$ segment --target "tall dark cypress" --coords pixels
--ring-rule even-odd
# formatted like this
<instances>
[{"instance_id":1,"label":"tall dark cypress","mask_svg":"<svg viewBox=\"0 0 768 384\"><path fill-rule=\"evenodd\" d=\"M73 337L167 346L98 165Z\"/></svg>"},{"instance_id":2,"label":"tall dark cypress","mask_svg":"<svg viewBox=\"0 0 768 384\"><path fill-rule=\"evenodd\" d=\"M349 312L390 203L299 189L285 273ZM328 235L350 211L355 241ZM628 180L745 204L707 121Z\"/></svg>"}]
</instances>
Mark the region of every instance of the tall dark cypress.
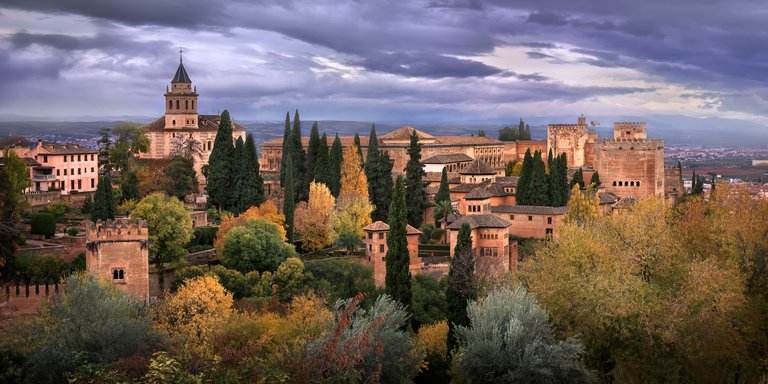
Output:
<instances>
[{"instance_id":1,"label":"tall dark cypress","mask_svg":"<svg viewBox=\"0 0 768 384\"><path fill-rule=\"evenodd\" d=\"M423 222L427 199L426 192L423 180L425 173L421 163L421 147L416 130L413 130L407 150L409 157L405 170L406 175L405 186L405 190L408 196L407 216L409 224L415 227L420 227Z\"/></svg>"},{"instance_id":2,"label":"tall dark cypress","mask_svg":"<svg viewBox=\"0 0 768 384\"><path fill-rule=\"evenodd\" d=\"M551 173L552 171L553 164L554 160L552 148L550 148L548 152L547 161L547 167L549 172Z\"/></svg>"},{"instance_id":3,"label":"tall dark cypress","mask_svg":"<svg viewBox=\"0 0 768 384\"><path fill-rule=\"evenodd\" d=\"M288 111L286 113L284 132L282 147L281 159L280 166L280 185L283 186L285 182L285 176L286 170L285 165L287 162L287 157L292 156L291 147L292 142L291 139L291 131L290 116Z\"/></svg>"},{"instance_id":4,"label":"tall dark cypress","mask_svg":"<svg viewBox=\"0 0 768 384\"><path fill-rule=\"evenodd\" d=\"M293 129L291 134L292 148L291 147L293 170L294 186L296 190L294 198L297 201L307 200L308 196L308 186L303 183L306 171L306 155L302 143L301 126L298 109L295 112L293 123Z\"/></svg>"},{"instance_id":5,"label":"tall dark cypress","mask_svg":"<svg viewBox=\"0 0 768 384\"><path fill-rule=\"evenodd\" d=\"M263 179L259 171L259 167L258 157L254 140L252 135L248 134L244 144L242 150L236 183L237 197L237 202L235 210L238 214L244 212L250 207L260 205L265 199L263 185Z\"/></svg>"},{"instance_id":6,"label":"tall dark cypress","mask_svg":"<svg viewBox=\"0 0 768 384\"><path fill-rule=\"evenodd\" d=\"M525 136L524 140L532 140L532 136L530 126L527 124L525 124Z\"/></svg>"},{"instance_id":7,"label":"tall dark cypress","mask_svg":"<svg viewBox=\"0 0 768 384\"><path fill-rule=\"evenodd\" d=\"M569 188L573 188L573 186L577 184L579 185L581 189L585 189L585 183L584 181L582 168L580 167L574 174L569 184Z\"/></svg>"},{"instance_id":8,"label":"tall dark cypress","mask_svg":"<svg viewBox=\"0 0 768 384\"><path fill-rule=\"evenodd\" d=\"M324 133L319 142L317 160L315 170L315 180L328 186L330 185L330 168L329 149L327 141L327 137L325 133Z\"/></svg>"},{"instance_id":9,"label":"tall dark cypress","mask_svg":"<svg viewBox=\"0 0 768 384\"><path fill-rule=\"evenodd\" d=\"M600 180L598 171L595 171L592 175L590 180L590 184L594 184L597 187L599 187L601 183Z\"/></svg>"},{"instance_id":10,"label":"tall dark cypress","mask_svg":"<svg viewBox=\"0 0 768 384\"><path fill-rule=\"evenodd\" d=\"M562 199L562 189L559 184L560 178L560 164L559 159L554 159L552 155L552 151L550 148L549 152L549 156L547 161L549 166L549 172L547 176L549 186L548 190L549 194L549 205L554 206L559 206Z\"/></svg>"},{"instance_id":11,"label":"tall dark cypress","mask_svg":"<svg viewBox=\"0 0 768 384\"><path fill-rule=\"evenodd\" d=\"M450 201L450 187L448 181L447 170L445 166L442 171L441 179L440 183L439 188L435 196L435 205L438 205L442 201L446 200ZM435 219L436 225L439 220L442 220L442 215L438 215L438 213L435 213Z\"/></svg>"},{"instance_id":12,"label":"tall dark cypress","mask_svg":"<svg viewBox=\"0 0 768 384\"><path fill-rule=\"evenodd\" d=\"M387 221L393 185L393 181L391 175L392 163L389 159L388 154L379 151L378 142L375 125L373 123L369 137L367 157L365 161L365 171L368 182L369 197L375 208L372 214L372 219L375 221Z\"/></svg>"},{"instance_id":13,"label":"tall dark cypress","mask_svg":"<svg viewBox=\"0 0 768 384\"><path fill-rule=\"evenodd\" d=\"M315 171L320 148L320 137L318 129L318 123L314 122L312 126L309 139L306 163L306 170L305 183L308 188L310 182L314 181L316 177L315 175Z\"/></svg>"},{"instance_id":14,"label":"tall dark cypress","mask_svg":"<svg viewBox=\"0 0 768 384\"><path fill-rule=\"evenodd\" d=\"M332 193L336 197L338 197L340 190L341 166L343 158L342 147L341 141L337 132L329 154L330 170L330 185L328 185Z\"/></svg>"},{"instance_id":15,"label":"tall dark cypress","mask_svg":"<svg viewBox=\"0 0 768 384\"><path fill-rule=\"evenodd\" d=\"M394 186L389 213L389 224L390 228L388 233L387 242L388 249L385 257L386 269L386 274L385 281L387 294L404 305L410 312L412 299L411 284L411 277L409 269L410 259L407 240L407 228L405 194L404 185L402 177L398 176Z\"/></svg>"},{"instance_id":16,"label":"tall dark cypress","mask_svg":"<svg viewBox=\"0 0 768 384\"><path fill-rule=\"evenodd\" d=\"M522 117L520 119L518 128L519 136L522 139L520 140L525 140L525 125L523 120Z\"/></svg>"},{"instance_id":17,"label":"tall dark cypress","mask_svg":"<svg viewBox=\"0 0 768 384\"><path fill-rule=\"evenodd\" d=\"M215 139L214 144L209 160L207 171L207 179L206 190L208 193L208 204L219 209L230 209L233 204L233 193L232 182L235 170L233 158L234 151L232 129L229 112L225 109L221 115L219 126Z\"/></svg>"},{"instance_id":18,"label":"tall dark cypress","mask_svg":"<svg viewBox=\"0 0 768 384\"><path fill-rule=\"evenodd\" d=\"M567 205L571 188L569 186L567 175L568 169L566 153L562 153L561 155L557 156L558 168L559 172L558 177L558 185L560 189L560 195L562 200L559 201L557 206L563 206Z\"/></svg>"},{"instance_id":19,"label":"tall dark cypress","mask_svg":"<svg viewBox=\"0 0 768 384\"><path fill-rule=\"evenodd\" d=\"M447 309L446 314L449 330L447 342L449 352L458 346L454 331L456 326L469 326L469 320L466 310L469 301L477 299L477 287L474 272L474 264L472 248L471 230L470 223L464 222L460 227L457 237L457 241L448 276L448 282L446 290Z\"/></svg>"},{"instance_id":20,"label":"tall dark cypress","mask_svg":"<svg viewBox=\"0 0 768 384\"><path fill-rule=\"evenodd\" d=\"M516 203L519 205L529 205L530 195L529 190L533 167L533 159L531 155L530 149L527 149L525 153L520 177L519 177L516 190Z\"/></svg>"},{"instance_id":21,"label":"tall dark cypress","mask_svg":"<svg viewBox=\"0 0 768 384\"><path fill-rule=\"evenodd\" d=\"M359 133L356 132L354 138L354 144L356 145L358 152L359 157L364 164L366 158L364 157L363 157L361 141L359 134Z\"/></svg>"},{"instance_id":22,"label":"tall dark cypress","mask_svg":"<svg viewBox=\"0 0 768 384\"><path fill-rule=\"evenodd\" d=\"M99 182L96 190L94 194L94 200L93 207L91 211L91 221L102 220L114 220L116 212L116 204L113 193L111 179L108 173L99 177Z\"/></svg>"},{"instance_id":23,"label":"tall dark cypress","mask_svg":"<svg viewBox=\"0 0 768 384\"><path fill-rule=\"evenodd\" d=\"M286 235L288 242L293 242L294 224L295 196L294 176L293 174L292 157L288 157L286 165L286 173L284 190L283 213L285 217Z\"/></svg>"},{"instance_id":24,"label":"tall dark cypress","mask_svg":"<svg viewBox=\"0 0 768 384\"><path fill-rule=\"evenodd\" d=\"M542 206L546 206L550 205L549 184L546 173L544 161L542 160L541 153L542 152L536 151L533 158L533 167L530 185L530 198L529 205Z\"/></svg>"}]
</instances>

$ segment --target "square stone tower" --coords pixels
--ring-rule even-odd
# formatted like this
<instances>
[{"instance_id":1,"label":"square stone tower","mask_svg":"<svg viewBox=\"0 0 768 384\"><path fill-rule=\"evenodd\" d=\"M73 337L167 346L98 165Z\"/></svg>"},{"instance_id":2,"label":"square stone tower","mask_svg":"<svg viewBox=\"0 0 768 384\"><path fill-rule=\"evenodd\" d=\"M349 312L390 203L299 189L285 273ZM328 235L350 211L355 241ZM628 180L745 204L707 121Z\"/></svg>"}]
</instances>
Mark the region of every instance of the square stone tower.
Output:
<instances>
[{"instance_id":1,"label":"square stone tower","mask_svg":"<svg viewBox=\"0 0 768 384\"><path fill-rule=\"evenodd\" d=\"M149 297L148 227L145 221L141 220L133 222L128 219L118 219L104 222L100 220L95 223L86 220L86 270L103 279L114 282L120 289L131 294L137 299L147 301Z\"/></svg>"}]
</instances>

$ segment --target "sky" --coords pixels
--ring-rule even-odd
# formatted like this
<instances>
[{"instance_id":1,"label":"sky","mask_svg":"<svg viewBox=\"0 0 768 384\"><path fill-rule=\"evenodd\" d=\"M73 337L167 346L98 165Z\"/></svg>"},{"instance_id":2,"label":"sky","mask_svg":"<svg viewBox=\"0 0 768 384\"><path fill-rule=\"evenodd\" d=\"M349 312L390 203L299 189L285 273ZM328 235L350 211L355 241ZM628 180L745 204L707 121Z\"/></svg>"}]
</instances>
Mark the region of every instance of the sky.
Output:
<instances>
[{"instance_id":1,"label":"sky","mask_svg":"<svg viewBox=\"0 0 768 384\"><path fill-rule=\"evenodd\" d=\"M251 1L199 0L0 0L0 115L47 116L161 116L164 112L163 94L178 66L180 46L185 66L200 95L200 113L215 113L228 108L235 119L277 121L297 107L304 119L398 122L465 122L513 121L521 116L677 114L694 117L728 117L768 124L768 4L763 0L652 0L636 1L614 0L371 0Z\"/></svg>"}]
</instances>

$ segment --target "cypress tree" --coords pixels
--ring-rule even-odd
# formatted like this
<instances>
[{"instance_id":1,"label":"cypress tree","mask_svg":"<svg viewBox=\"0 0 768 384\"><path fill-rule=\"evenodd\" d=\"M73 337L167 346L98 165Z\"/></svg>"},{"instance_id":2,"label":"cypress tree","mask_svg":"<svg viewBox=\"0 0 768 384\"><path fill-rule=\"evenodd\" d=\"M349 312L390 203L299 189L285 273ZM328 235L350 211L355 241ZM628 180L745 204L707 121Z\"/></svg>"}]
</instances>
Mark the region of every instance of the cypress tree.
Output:
<instances>
[{"instance_id":1,"label":"cypress tree","mask_svg":"<svg viewBox=\"0 0 768 384\"><path fill-rule=\"evenodd\" d=\"M552 169L554 165L554 160L552 148L550 148L548 153L547 162L547 167L549 172L552 173Z\"/></svg>"},{"instance_id":2,"label":"cypress tree","mask_svg":"<svg viewBox=\"0 0 768 384\"><path fill-rule=\"evenodd\" d=\"M320 148L320 139L317 122L314 122L311 129L308 147L306 163L306 171L305 184L307 185L307 189L311 181L316 180L315 171Z\"/></svg>"},{"instance_id":3,"label":"cypress tree","mask_svg":"<svg viewBox=\"0 0 768 384\"><path fill-rule=\"evenodd\" d=\"M260 205L265 199L263 185L263 179L260 172L255 143L252 135L248 134L242 149L239 167L239 171L236 182L237 200L236 212L240 213L245 212L249 207Z\"/></svg>"},{"instance_id":4,"label":"cypress tree","mask_svg":"<svg viewBox=\"0 0 768 384\"><path fill-rule=\"evenodd\" d=\"M368 182L369 197L375 208L372 214L372 221L380 220L384 221L388 219L388 214L393 185L391 174L391 170L393 165L386 153L379 151L378 142L375 125L375 122L372 126L369 138L367 157L365 163L365 171Z\"/></svg>"},{"instance_id":5,"label":"cypress tree","mask_svg":"<svg viewBox=\"0 0 768 384\"><path fill-rule=\"evenodd\" d=\"M549 187L549 205L554 206L560 206L562 198L562 190L559 185L560 177L560 165L559 159L552 159L552 151L550 148L548 162L549 166L549 172L547 176Z\"/></svg>"},{"instance_id":6,"label":"cypress tree","mask_svg":"<svg viewBox=\"0 0 768 384\"><path fill-rule=\"evenodd\" d=\"M357 147L359 157L364 164L366 158L364 157L363 156L361 142L359 134L356 131L354 138L354 143Z\"/></svg>"},{"instance_id":7,"label":"cypress tree","mask_svg":"<svg viewBox=\"0 0 768 384\"><path fill-rule=\"evenodd\" d=\"M315 180L328 186L330 185L330 167L329 150L325 132L319 142L317 160L315 170Z\"/></svg>"},{"instance_id":8,"label":"cypress tree","mask_svg":"<svg viewBox=\"0 0 768 384\"><path fill-rule=\"evenodd\" d=\"M561 199L556 206L563 206L567 205L569 197L570 191L567 176L568 169L567 162L567 158L565 153L560 154L562 155L557 156L558 168L559 172L558 177L558 185L560 189L560 193Z\"/></svg>"},{"instance_id":9,"label":"cypress tree","mask_svg":"<svg viewBox=\"0 0 768 384\"><path fill-rule=\"evenodd\" d=\"M533 167L530 184L530 198L529 205L544 206L550 205L549 196L549 184L545 169L545 164L541 157L541 152L535 151L533 159Z\"/></svg>"},{"instance_id":10,"label":"cypress tree","mask_svg":"<svg viewBox=\"0 0 768 384\"><path fill-rule=\"evenodd\" d=\"M599 187L601 183L600 180L599 175L597 171L595 171L592 175L590 180L590 184L594 184L597 187Z\"/></svg>"},{"instance_id":11,"label":"cypress tree","mask_svg":"<svg viewBox=\"0 0 768 384\"><path fill-rule=\"evenodd\" d=\"M295 201L295 191L292 161L292 157L288 157L286 165L286 173L284 190L283 213L285 217L286 235L288 242L293 242L294 219Z\"/></svg>"},{"instance_id":12,"label":"cypress tree","mask_svg":"<svg viewBox=\"0 0 768 384\"><path fill-rule=\"evenodd\" d=\"M235 141L234 148L232 155L232 168L231 181L229 185L231 189L231 197L230 206L226 209L236 215L240 213L238 210L241 184L238 178L244 172L242 159L243 157L244 140L239 136Z\"/></svg>"},{"instance_id":13,"label":"cypress tree","mask_svg":"<svg viewBox=\"0 0 768 384\"><path fill-rule=\"evenodd\" d=\"M418 137L416 130L413 130L407 151L409 158L405 170L406 175L405 186L405 190L409 198L409 203L407 207L407 213L408 223L415 227L420 227L424 218L424 212L427 203L426 192L424 185L423 178L425 175L421 162L421 145L419 144Z\"/></svg>"},{"instance_id":14,"label":"cypress tree","mask_svg":"<svg viewBox=\"0 0 768 384\"><path fill-rule=\"evenodd\" d=\"M334 196L337 197L340 191L341 165L343 159L342 146L341 141L337 132L329 154L330 170L330 181L329 188Z\"/></svg>"},{"instance_id":15,"label":"cypress tree","mask_svg":"<svg viewBox=\"0 0 768 384\"><path fill-rule=\"evenodd\" d=\"M392 195L388 221L390 227L387 238L387 243L388 249L385 257L386 267L386 274L385 281L387 294L404 305L410 312L412 299L411 284L411 277L409 269L410 258L407 241L407 228L405 196L404 184L402 176L398 176L394 186Z\"/></svg>"},{"instance_id":16,"label":"cypress tree","mask_svg":"<svg viewBox=\"0 0 768 384\"><path fill-rule=\"evenodd\" d=\"M111 178L108 173L100 176L96 192L94 194L94 200L93 207L91 211L91 220L93 221L102 220L114 220L116 212L116 205L112 188Z\"/></svg>"},{"instance_id":17,"label":"cypress tree","mask_svg":"<svg viewBox=\"0 0 768 384\"><path fill-rule=\"evenodd\" d=\"M521 174L518 180L516 192L516 203L519 205L529 205L530 197L530 193L529 193L533 167L533 159L531 155L530 149L527 149L525 153L522 167Z\"/></svg>"},{"instance_id":18,"label":"cypress tree","mask_svg":"<svg viewBox=\"0 0 768 384\"><path fill-rule=\"evenodd\" d=\"M571 180L569 184L569 188L571 188L578 183L581 189L585 188L585 181L584 183L582 168L580 167L576 172Z\"/></svg>"},{"instance_id":19,"label":"cypress tree","mask_svg":"<svg viewBox=\"0 0 768 384\"><path fill-rule=\"evenodd\" d=\"M292 156L291 151L291 129L289 112L286 112L285 124L284 131L282 146L280 173L280 185L283 186L285 182L285 176L286 170L285 165L287 162L287 157Z\"/></svg>"},{"instance_id":20,"label":"cypress tree","mask_svg":"<svg viewBox=\"0 0 768 384\"><path fill-rule=\"evenodd\" d=\"M302 137L300 119L298 109L295 112L293 123L293 129L291 135L292 144L291 145L293 170L294 186L296 190L294 198L297 201L307 200L308 196L308 184L304 185L304 179L306 172L306 155L302 144L301 135Z\"/></svg>"},{"instance_id":21,"label":"cypress tree","mask_svg":"<svg viewBox=\"0 0 768 384\"><path fill-rule=\"evenodd\" d=\"M442 201L446 201L444 200L450 201L450 195L448 179L447 174L447 169L444 167L442 171L441 179L440 183L439 188L435 196L435 205L437 205ZM435 216L435 220L436 224L442 219L442 215L438 215L436 212Z\"/></svg>"},{"instance_id":22,"label":"cypress tree","mask_svg":"<svg viewBox=\"0 0 768 384\"><path fill-rule=\"evenodd\" d=\"M519 122L518 129L518 135L522 141L523 140L525 139L524 132L525 134L525 126L522 117L521 117Z\"/></svg>"},{"instance_id":23,"label":"cypress tree","mask_svg":"<svg viewBox=\"0 0 768 384\"><path fill-rule=\"evenodd\" d=\"M525 140L532 140L531 130L528 124L525 124Z\"/></svg>"},{"instance_id":24,"label":"cypress tree","mask_svg":"<svg viewBox=\"0 0 768 384\"><path fill-rule=\"evenodd\" d=\"M233 204L233 200L232 181L234 177L235 168L233 159L234 149L232 137L232 129L229 112L225 109L221 115L219 126L215 139L214 144L209 160L207 171L207 179L206 190L208 193L208 204L219 209L230 209Z\"/></svg>"},{"instance_id":25,"label":"cypress tree","mask_svg":"<svg viewBox=\"0 0 768 384\"><path fill-rule=\"evenodd\" d=\"M477 288L474 273L474 263L472 249L471 228L468 222L464 222L460 227L457 237L457 242L454 249L454 256L451 262L448 278L446 293L447 309L446 314L449 330L447 341L448 351L452 351L457 345L457 341L455 335L455 330L456 326L469 326L469 320L466 310L469 301L476 299L477 293Z\"/></svg>"}]
</instances>

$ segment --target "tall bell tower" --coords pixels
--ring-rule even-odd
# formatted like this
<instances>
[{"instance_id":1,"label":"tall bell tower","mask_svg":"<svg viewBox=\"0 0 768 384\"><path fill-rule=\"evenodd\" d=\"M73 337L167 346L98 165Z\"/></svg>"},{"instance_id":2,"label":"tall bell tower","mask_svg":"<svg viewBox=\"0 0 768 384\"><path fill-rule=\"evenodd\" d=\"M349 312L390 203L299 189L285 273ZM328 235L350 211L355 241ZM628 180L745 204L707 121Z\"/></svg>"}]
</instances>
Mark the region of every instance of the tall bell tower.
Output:
<instances>
[{"instance_id":1,"label":"tall bell tower","mask_svg":"<svg viewBox=\"0 0 768 384\"><path fill-rule=\"evenodd\" d=\"M166 100L165 129L181 129L198 128L199 125L197 109L197 104L198 94L196 91L196 87L192 88L192 83L183 64L182 49L180 49L180 62L174 77L171 82L171 89L167 87L164 95Z\"/></svg>"}]
</instances>

